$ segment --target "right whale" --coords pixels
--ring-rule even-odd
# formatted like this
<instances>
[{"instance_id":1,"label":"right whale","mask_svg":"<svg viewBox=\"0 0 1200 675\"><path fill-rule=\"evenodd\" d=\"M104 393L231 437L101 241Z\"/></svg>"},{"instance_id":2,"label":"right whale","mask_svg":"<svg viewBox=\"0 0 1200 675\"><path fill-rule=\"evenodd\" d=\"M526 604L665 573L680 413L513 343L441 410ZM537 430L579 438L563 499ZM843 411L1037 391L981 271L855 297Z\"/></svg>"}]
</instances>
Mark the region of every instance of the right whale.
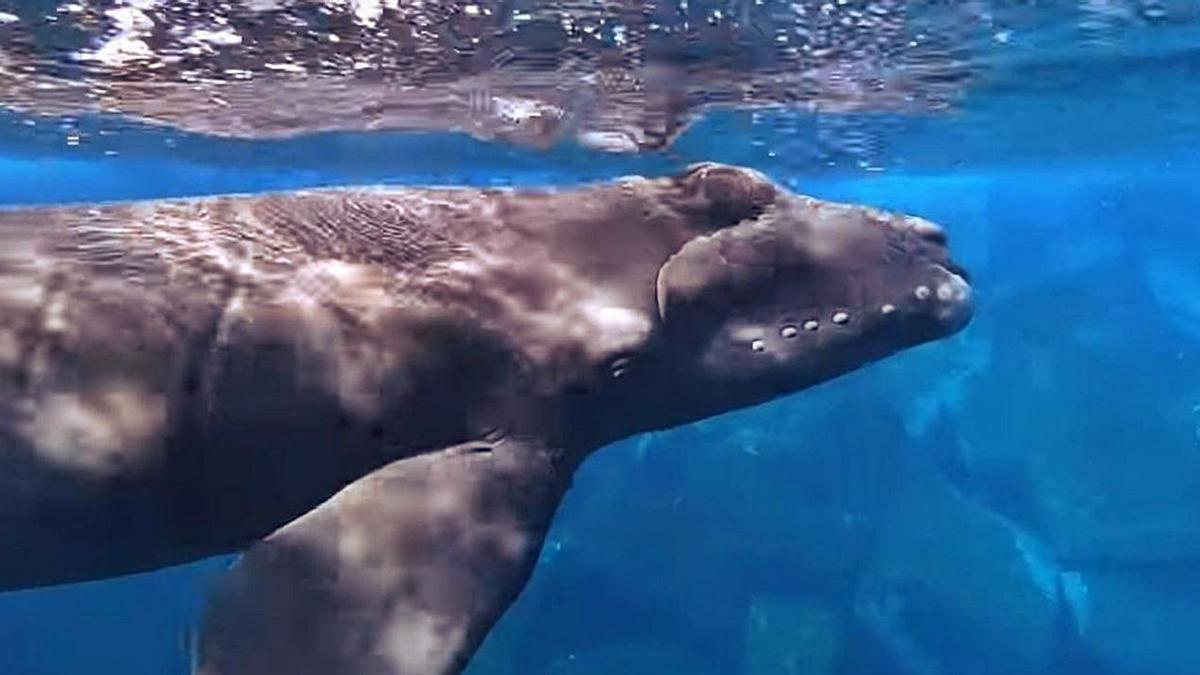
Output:
<instances>
[{"instance_id":1,"label":"right whale","mask_svg":"<svg viewBox=\"0 0 1200 675\"><path fill-rule=\"evenodd\" d=\"M681 425L799 391L912 346L949 336L968 324L973 308L966 273L950 259L944 230L922 219L796 195L750 169L707 163L661 179L632 178L572 189L363 188L1 211L0 216L0 553L0 589L115 576L229 551L246 551L214 592L199 639L198 672L207 675L448 675L459 671L526 583L558 504L583 458L604 445L637 433Z\"/></svg>"}]
</instances>

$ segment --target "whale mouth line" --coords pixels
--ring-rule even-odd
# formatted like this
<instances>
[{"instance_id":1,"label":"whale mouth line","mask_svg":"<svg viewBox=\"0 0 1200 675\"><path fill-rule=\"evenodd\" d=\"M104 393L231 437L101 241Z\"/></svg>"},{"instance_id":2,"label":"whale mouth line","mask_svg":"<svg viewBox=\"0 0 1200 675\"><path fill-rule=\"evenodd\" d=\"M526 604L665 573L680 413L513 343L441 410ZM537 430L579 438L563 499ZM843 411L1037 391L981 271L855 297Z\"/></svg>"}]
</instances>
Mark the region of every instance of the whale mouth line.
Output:
<instances>
[{"instance_id":1,"label":"whale mouth line","mask_svg":"<svg viewBox=\"0 0 1200 675\"><path fill-rule=\"evenodd\" d=\"M970 273L966 268L951 260L947 260L933 263L944 271L957 277L966 284L970 284L972 280Z\"/></svg>"}]
</instances>

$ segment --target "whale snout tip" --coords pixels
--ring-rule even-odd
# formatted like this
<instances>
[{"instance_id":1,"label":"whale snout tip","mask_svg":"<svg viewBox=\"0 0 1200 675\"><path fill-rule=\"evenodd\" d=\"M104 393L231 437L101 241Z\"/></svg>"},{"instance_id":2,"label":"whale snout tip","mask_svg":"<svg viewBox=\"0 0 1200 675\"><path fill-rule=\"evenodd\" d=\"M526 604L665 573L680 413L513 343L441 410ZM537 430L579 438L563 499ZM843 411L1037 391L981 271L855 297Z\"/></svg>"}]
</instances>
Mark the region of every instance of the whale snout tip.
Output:
<instances>
[{"instance_id":1,"label":"whale snout tip","mask_svg":"<svg viewBox=\"0 0 1200 675\"><path fill-rule=\"evenodd\" d=\"M934 315L942 332L947 335L959 332L969 324L974 314L975 306L973 291L964 270L956 266L936 265L939 277L934 288L927 299L937 304Z\"/></svg>"},{"instance_id":2,"label":"whale snout tip","mask_svg":"<svg viewBox=\"0 0 1200 675\"><path fill-rule=\"evenodd\" d=\"M912 232L926 242L939 246L946 246L948 243L948 236L944 228L937 224L927 220L920 218L909 216L906 219Z\"/></svg>"}]
</instances>

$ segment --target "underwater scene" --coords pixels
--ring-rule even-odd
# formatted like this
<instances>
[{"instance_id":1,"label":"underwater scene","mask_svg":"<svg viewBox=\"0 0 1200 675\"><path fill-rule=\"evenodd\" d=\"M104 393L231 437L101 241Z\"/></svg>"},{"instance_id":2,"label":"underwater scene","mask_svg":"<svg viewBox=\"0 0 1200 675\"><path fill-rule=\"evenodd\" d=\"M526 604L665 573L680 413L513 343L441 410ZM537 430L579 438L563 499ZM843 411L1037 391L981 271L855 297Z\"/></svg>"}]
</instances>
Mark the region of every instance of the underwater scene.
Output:
<instances>
[{"instance_id":1,"label":"underwater scene","mask_svg":"<svg viewBox=\"0 0 1200 675\"><path fill-rule=\"evenodd\" d=\"M728 0L632 1L444 0L0 0L0 206L22 215L30 208L368 186L538 189L573 195L604 185L732 168L784 195L693 238L673 257L754 222L776 228L795 194L814 198L818 226L827 202L865 206L930 222L940 284L901 287L906 302L947 302L968 283L973 312L935 330L891 338L885 324L855 336L870 356L815 351L800 380L777 380L731 404L744 375L707 374L666 389L638 378L628 407L599 394L566 416L589 429L560 501L542 507L544 540L515 538L533 567L527 583L494 560L509 550L421 557L445 540L401 532L425 570L396 601L391 586L363 571L357 592L387 605L365 609L320 585L354 584L355 566L338 564L289 585L293 551L271 551L270 541L332 536L343 561L351 536L308 527L327 505L353 497L368 538L393 542L371 528L404 511L370 510L383 491L353 493L363 471L300 495L256 463L234 493L189 492L190 527L221 530L204 541L131 558L161 536L140 502L79 501L79 513L43 505L41 491L135 489L140 473L77 477L90 439L137 437L122 420L147 417L111 403L60 417L61 435L34 424L34 440L57 439L53 479L31 469L15 362L67 356L9 355L13 280L31 261L15 219L0 218L0 389L0 675L447 675L1188 675L1200 672L1200 3L1189 0ZM518 397L472 375L502 359L473 342L452 355L466 374L419 391L416 400L486 399L485 412ZM667 325L710 307L682 296L707 282L700 257L673 288L668 263L639 290ZM711 345L689 373L776 352L810 329L800 314L730 356ZM858 309L895 312L870 302L821 304L825 276L797 291L824 313L819 332L856 327ZM425 630L403 612L427 591L442 617L470 616ZM571 223L598 206L570 196L529 218ZM325 432L320 412L290 415L289 448ZM434 421L400 429L388 442L439 449ZM217 438L271 442L252 414ZM343 464L283 459L284 472L342 471ZM541 489L506 475L499 502ZM622 239L612 270L653 244ZM113 519L137 520L145 538L109 534ZM613 379L642 365L637 354L611 361ZM70 546L40 533L69 519ZM262 382L237 380L249 410ZM197 227L236 217L213 206ZM615 231L640 216L620 212L604 223ZM602 249L613 239L598 234L572 246ZM533 253L501 264L505 269L539 265ZM331 210L319 224L337 229L346 218ZM186 467L217 473L231 469L201 462Z\"/></svg>"}]
</instances>

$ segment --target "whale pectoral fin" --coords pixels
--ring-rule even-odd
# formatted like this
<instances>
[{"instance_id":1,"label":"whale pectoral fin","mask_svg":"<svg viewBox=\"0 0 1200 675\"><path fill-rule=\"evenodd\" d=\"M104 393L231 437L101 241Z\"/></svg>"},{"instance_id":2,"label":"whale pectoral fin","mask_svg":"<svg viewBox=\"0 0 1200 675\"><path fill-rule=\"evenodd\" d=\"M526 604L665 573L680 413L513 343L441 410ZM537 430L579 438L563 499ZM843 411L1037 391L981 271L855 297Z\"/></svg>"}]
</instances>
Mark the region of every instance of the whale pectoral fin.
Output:
<instances>
[{"instance_id":1,"label":"whale pectoral fin","mask_svg":"<svg viewBox=\"0 0 1200 675\"><path fill-rule=\"evenodd\" d=\"M556 471L545 448L506 440L494 445L474 443L397 461L357 480L318 507L253 546L217 585L202 624L197 671L203 675L444 675L460 672L488 631L526 584L569 477Z\"/></svg>"}]
</instances>

